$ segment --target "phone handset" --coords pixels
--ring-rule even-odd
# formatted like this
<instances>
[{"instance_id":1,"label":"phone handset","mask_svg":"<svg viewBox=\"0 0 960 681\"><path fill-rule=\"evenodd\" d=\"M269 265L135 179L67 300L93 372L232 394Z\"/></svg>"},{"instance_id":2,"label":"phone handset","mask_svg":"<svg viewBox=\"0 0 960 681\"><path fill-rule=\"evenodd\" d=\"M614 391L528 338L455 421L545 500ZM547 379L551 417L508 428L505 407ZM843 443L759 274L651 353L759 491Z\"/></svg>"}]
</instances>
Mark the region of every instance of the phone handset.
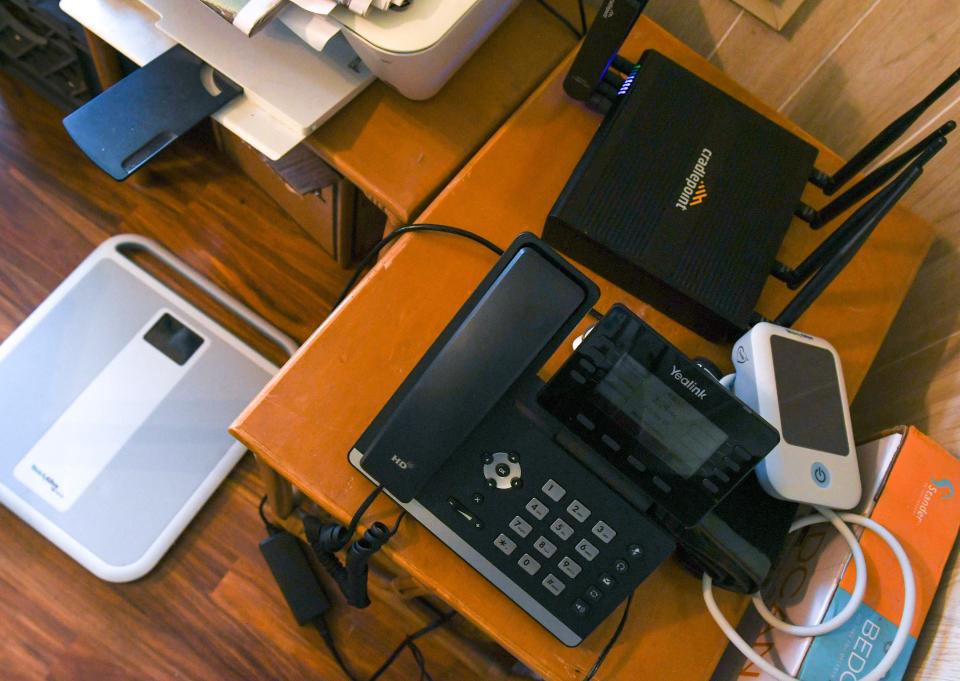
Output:
<instances>
[{"instance_id":1,"label":"phone handset","mask_svg":"<svg viewBox=\"0 0 960 681\"><path fill-rule=\"evenodd\" d=\"M556 349L598 298L597 287L532 234L525 234L516 239L432 345L355 446L362 455L361 468L401 502L409 502L524 373L537 370Z\"/></svg>"}]
</instances>

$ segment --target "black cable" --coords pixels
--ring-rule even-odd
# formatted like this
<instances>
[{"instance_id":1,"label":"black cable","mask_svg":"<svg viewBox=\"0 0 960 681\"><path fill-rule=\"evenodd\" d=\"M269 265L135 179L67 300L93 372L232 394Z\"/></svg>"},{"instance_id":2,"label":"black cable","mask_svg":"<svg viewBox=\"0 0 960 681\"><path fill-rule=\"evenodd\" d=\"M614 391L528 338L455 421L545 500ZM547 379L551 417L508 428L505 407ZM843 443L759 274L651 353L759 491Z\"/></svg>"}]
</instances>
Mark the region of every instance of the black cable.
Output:
<instances>
[{"instance_id":1,"label":"black cable","mask_svg":"<svg viewBox=\"0 0 960 681\"><path fill-rule=\"evenodd\" d=\"M425 657L416 644L410 641L407 646L410 650L420 671L420 681L433 681L432 677L427 670Z\"/></svg>"},{"instance_id":2,"label":"black cable","mask_svg":"<svg viewBox=\"0 0 960 681\"><path fill-rule=\"evenodd\" d=\"M260 519L261 519L268 534L272 536L284 530L267 519L264 508L268 499L267 495L263 495L258 506L258 512Z\"/></svg>"},{"instance_id":3,"label":"black cable","mask_svg":"<svg viewBox=\"0 0 960 681\"><path fill-rule=\"evenodd\" d=\"M443 615L431 623L409 635L402 641L381 666L367 681L376 681L383 675L405 648L410 648L411 652L418 661L418 667L422 658L422 654L416 646L412 644L417 640L427 634L444 625L448 622L457 614L455 610ZM424 665L420 667L421 671L421 678L430 678Z\"/></svg>"},{"instance_id":4,"label":"black cable","mask_svg":"<svg viewBox=\"0 0 960 681\"><path fill-rule=\"evenodd\" d=\"M399 528L400 522L407 516L407 511L403 510L398 516L394 524L389 532L389 537L393 537L397 532Z\"/></svg>"},{"instance_id":5,"label":"black cable","mask_svg":"<svg viewBox=\"0 0 960 681\"><path fill-rule=\"evenodd\" d=\"M333 309L340 305L360 278L365 270L371 266L383 248L393 240L406 233L426 231L457 235L471 240L484 246L499 256L503 254L503 249L487 239L473 232L459 228L442 225L430 224L415 224L399 228L382 238L361 261L358 265L355 272L334 304Z\"/></svg>"},{"instance_id":6,"label":"black cable","mask_svg":"<svg viewBox=\"0 0 960 681\"><path fill-rule=\"evenodd\" d=\"M456 615L455 610L443 615L428 625L407 636L394 650L368 681L377 681L392 665L403 651L405 649L409 649L419 669L421 681L434 681L426 668L426 659L419 647L415 645L416 640L442 626ZM347 678L351 681L358 681L358 677L349 668L341 656L325 619L321 616L312 623L321 635L330 653Z\"/></svg>"},{"instance_id":7,"label":"black cable","mask_svg":"<svg viewBox=\"0 0 960 681\"><path fill-rule=\"evenodd\" d=\"M572 22L562 15L559 11L544 0L537 0L539 4L563 24L579 39L583 37L585 30L583 33L577 29ZM581 24L585 26L585 17L583 13L583 7L581 2L580 10L582 19Z\"/></svg>"},{"instance_id":8,"label":"black cable","mask_svg":"<svg viewBox=\"0 0 960 681\"><path fill-rule=\"evenodd\" d=\"M582 681L591 681L595 676L607 656L617 641L625 626L633 596L632 592L626 601L621 619L614 633L602 651L591 669Z\"/></svg>"},{"instance_id":9,"label":"black cable","mask_svg":"<svg viewBox=\"0 0 960 681\"><path fill-rule=\"evenodd\" d=\"M330 653L347 678L351 681L358 681L358 679L345 663L340 654L324 617L322 616L313 621L315 627L321 635Z\"/></svg>"},{"instance_id":10,"label":"black cable","mask_svg":"<svg viewBox=\"0 0 960 681\"><path fill-rule=\"evenodd\" d=\"M401 227L382 238L360 262L331 309L336 309L343 301L359 280L364 272L371 266L385 246L403 234L415 232L436 232L464 237L484 246L499 256L504 254L503 249L484 237L468 230L444 225L432 224L415 224ZM593 307L588 313L594 318L600 321L604 315ZM356 526L353 522L350 530L355 530Z\"/></svg>"},{"instance_id":11,"label":"black cable","mask_svg":"<svg viewBox=\"0 0 960 681\"><path fill-rule=\"evenodd\" d=\"M353 537L360 522L363 516L372 504L377 498L383 490L383 485L381 484L372 491L356 511L347 528L347 540Z\"/></svg>"},{"instance_id":12,"label":"black cable","mask_svg":"<svg viewBox=\"0 0 960 681\"><path fill-rule=\"evenodd\" d=\"M584 36L586 35L588 29L586 15L585 11L584 0L578 0L578 8L581 26L581 35Z\"/></svg>"}]
</instances>

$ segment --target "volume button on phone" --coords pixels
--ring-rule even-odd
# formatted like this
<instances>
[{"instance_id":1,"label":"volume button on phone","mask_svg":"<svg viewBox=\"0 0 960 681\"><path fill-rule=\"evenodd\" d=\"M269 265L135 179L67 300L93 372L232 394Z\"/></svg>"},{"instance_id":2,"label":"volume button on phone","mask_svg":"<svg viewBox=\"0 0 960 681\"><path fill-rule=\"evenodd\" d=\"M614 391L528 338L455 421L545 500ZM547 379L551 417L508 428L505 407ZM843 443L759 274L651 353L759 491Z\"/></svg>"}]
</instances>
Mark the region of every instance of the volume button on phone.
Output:
<instances>
[{"instance_id":1,"label":"volume button on phone","mask_svg":"<svg viewBox=\"0 0 960 681\"><path fill-rule=\"evenodd\" d=\"M464 519L477 529L481 529L485 526L481 519L462 503L454 497L448 497L448 503L454 511L455 511Z\"/></svg>"}]
</instances>

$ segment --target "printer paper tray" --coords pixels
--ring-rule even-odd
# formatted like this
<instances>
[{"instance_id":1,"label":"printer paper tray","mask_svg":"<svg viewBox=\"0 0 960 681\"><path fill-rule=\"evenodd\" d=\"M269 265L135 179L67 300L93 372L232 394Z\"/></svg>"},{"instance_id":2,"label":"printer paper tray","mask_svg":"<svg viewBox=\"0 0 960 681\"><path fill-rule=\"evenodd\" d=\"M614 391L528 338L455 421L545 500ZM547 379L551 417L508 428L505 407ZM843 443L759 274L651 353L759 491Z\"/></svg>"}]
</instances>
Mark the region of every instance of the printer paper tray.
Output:
<instances>
[{"instance_id":1,"label":"printer paper tray","mask_svg":"<svg viewBox=\"0 0 960 681\"><path fill-rule=\"evenodd\" d=\"M213 114L216 120L270 159L276 160L295 146L360 92L373 80L373 76L341 37L334 38L323 53L317 53L276 21L251 40L196 0L60 0L61 9L138 65L142 66L179 43L244 88L244 93Z\"/></svg>"}]
</instances>

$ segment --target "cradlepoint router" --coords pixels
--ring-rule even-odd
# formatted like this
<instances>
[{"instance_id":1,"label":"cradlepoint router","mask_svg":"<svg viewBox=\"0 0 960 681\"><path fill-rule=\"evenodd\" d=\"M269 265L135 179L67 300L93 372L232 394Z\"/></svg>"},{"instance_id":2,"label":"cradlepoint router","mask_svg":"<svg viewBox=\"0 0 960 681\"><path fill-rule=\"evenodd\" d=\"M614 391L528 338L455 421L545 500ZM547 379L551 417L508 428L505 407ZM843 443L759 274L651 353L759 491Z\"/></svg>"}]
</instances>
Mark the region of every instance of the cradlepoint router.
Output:
<instances>
[{"instance_id":1,"label":"cradlepoint router","mask_svg":"<svg viewBox=\"0 0 960 681\"><path fill-rule=\"evenodd\" d=\"M655 51L647 51L621 88L621 94L549 215L543 237L556 247L704 335L731 335L747 326L817 155L814 147Z\"/></svg>"},{"instance_id":2,"label":"cradlepoint router","mask_svg":"<svg viewBox=\"0 0 960 681\"><path fill-rule=\"evenodd\" d=\"M880 166L818 210L800 201L808 181L831 196L893 144L933 103L960 80L960 69L949 75L929 95L890 124L832 177L815 168L817 148L659 53L648 49L635 65L616 53L646 4L640 0L606 0L601 7L563 84L567 94L605 112L604 120L550 212L543 233L545 241L708 339L733 341L762 319L755 309L770 274L800 292L773 321L790 327L853 257L878 224L921 174L925 164L946 145L946 136L957 126L950 120L893 159ZM777 255L794 215L817 228L867 199L802 262L793 268L777 260Z\"/></svg>"}]
</instances>

